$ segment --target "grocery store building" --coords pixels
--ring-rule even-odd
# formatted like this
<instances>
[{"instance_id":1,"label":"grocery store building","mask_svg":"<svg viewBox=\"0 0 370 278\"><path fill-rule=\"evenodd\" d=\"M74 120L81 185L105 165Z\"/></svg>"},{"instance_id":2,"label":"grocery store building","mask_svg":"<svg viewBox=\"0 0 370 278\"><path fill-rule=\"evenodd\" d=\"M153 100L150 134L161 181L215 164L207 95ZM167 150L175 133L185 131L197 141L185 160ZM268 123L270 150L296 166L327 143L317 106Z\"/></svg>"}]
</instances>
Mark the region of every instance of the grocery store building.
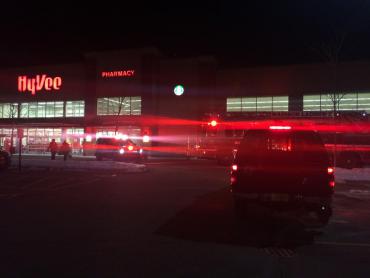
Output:
<instances>
[{"instance_id":1,"label":"grocery store building","mask_svg":"<svg viewBox=\"0 0 370 278\"><path fill-rule=\"evenodd\" d=\"M93 144L97 137L106 136L128 135L134 138L140 138L144 135L151 135L151 145L162 144L183 144L189 136L197 130L197 125L204 117L205 113L227 113L248 115L299 112L323 113L332 110L332 102L328 93L334 90L345 92L340 105L340 111L355 111L365 114L370 111L370 63L360 62L345 64L335 68L327 64L299 65L275 67L233 69L221 68L213 57L171 58L164 56L156 49L148 48L85 54L83 62L72 64L50 65L0 70L0 145L7 149L13 139L13 146L17 145L17 132L22 133L22 146L24 152L44 152L49 142L54 138L58 142L69 140L75 153L82 153L82 144L84 140Z\"/></svg>"}]
</instances>

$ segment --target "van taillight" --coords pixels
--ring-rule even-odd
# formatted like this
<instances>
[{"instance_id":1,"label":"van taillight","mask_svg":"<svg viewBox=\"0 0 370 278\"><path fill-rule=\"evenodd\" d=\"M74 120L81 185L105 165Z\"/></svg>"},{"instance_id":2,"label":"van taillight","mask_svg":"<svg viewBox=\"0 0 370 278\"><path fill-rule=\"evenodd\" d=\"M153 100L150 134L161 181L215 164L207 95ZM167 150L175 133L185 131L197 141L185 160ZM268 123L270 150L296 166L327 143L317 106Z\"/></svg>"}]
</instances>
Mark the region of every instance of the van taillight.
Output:
<instances>
[{"instance_id":1,"label":"van taillight","mask_svg":"<svg viewBox=\"0 0 370 278\"><path fill-rule=\"evenodd\" d=\"M237 180L235 176L231 176L230 181L231 185L234 185L235 184Z\"/></svg>"},{"instance_id":2,"label":"van taillight","mask_svg":"<svg viewBox=\"0 0 370 278\"><path fill-rule=\"evenodd\" d=\"M329 184L330 188L334 188L335 184L334 173L334 167L328 167L327 170L327 172L329 176Z\"/></svg>"},{"instance_id":3,"label":"van taillight","mask_svg":"<svg viewBox=\"0 0 370 278\"><path fill-rule=\"evenodd\" d=\"M238 169L238 165L236 164L232 164L231 169L231 173L230 182L232 186L236 184L237 180L237 176L236 178L237 174L236 172Z\"/></svg>"}]
</instances>

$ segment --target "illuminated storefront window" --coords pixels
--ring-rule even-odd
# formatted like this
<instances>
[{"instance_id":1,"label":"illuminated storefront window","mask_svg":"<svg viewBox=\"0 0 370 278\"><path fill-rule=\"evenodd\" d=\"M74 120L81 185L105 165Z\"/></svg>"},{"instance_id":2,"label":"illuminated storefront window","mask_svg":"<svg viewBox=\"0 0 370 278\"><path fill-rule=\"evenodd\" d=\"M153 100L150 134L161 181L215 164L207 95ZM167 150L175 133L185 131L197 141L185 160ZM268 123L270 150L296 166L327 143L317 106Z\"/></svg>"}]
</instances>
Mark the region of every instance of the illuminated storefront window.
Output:
<instances>
[{"instance_id":1,"label":"illuminated storefront window","mask_svg":"<svg viewBox=\"0 0 370 278\"><path fill-rule=\"evenodd\" d=\"M370 112L370 93L357 93L350 92L343 94L338 95L339 100L338 111L363 111ZM303 111L333 111L334 107L332 96L328 94L320 94L322 95L316 94L318 95L304 95L303 100Z\"/></svg>"},{"instance_id":2,"label":"illuminated storefront window","mask_svg":"<svg viewBox=\"0 0 370 278\"><path fill-rule=\"evenodd\" d=\"M23 128L22 147L22 152L27 153L47 153L47 148L51 140L54 139L59 146L65 139L69 143L71 147L74 154L82 154L82 143L85 136L84 132L84 128L77 127L73 128L69 128L65 129L59 128ZM5 128L0 128L0 146L4 147L5 149L9 150L10 143L12 137L14 146L17 146L18 142L17 135L17 129Z\"/></svg>"},{"instance_id":3,"label":"illuminated storefront window","mask_svg":"<svg viewBox=\"0 0 370 278\"><path fill-rule=\"evenodd\" d=\"M357 97L358 103L358 110L363 111L370 112L370 93L358 93L358 99Z\"/></svg>"},{"instance_id":4,"label":"illuminated storefront window","mask_svg":"<svg viewBox=\"0 0 370 278\"><path fill-rule=\"evenodd\" d=\"M6 150L6 151L10 151L11 143L12 138L13 140L13 146L15 146L17 142L17 129L13 128L0 128L0 146Z\"/></svg>"},{"instance_id":5,"label":"illuminated storefront window","mask_svg":"<svg viewBox=\"0 0 370 278\"><path fill-rule=\"evenodd\" d=\"M83 101L67 101L66 104L66 117L84 117L85 112L85 102Z\"/></svg>"},{"instance_id":6,"label":"illuminated storefront window","mask_svg":"<svg viewBox=\"0 0 370 278\"><path fill-rule=\"evenodd\" d=\"M321 103L320 95L306 95L303 97L303 101L304 111L320 111Z\"/></svg>"},{"instance_id":7,"label":"illuminated storefront window","mask_svg":"<svg viewBox=\"0 0 370 278\"><path fill-rule=\"evenodd\" d=\"M241 98L227 98L227 111L230 112L241 112Z\"/></svg>"},{"instance_id":8,"label":"illuminated storefront window","mask_svg":"<svg viewBox=\"0 0 370 278\"><path fill-rule=\"evenodd\" d=\"M331 96L326 94L322 95L321 96L321 111L333 111L333 100Z\"/></svg>"},{"instance_id":9,"label":"illuminated storefront window","mask_svg":"<svg viewBox=\"0 0 370 278\"><path fill-rule=\"evenodd\" d=\"M101 116L108 115L141 115L141 97L110 97L106 98L98 98L97 103L97 115Z\"/></svg>"},{"instance_id":10,"label":"illuminated storefront window","mask_svg":"<svg viewBox=\"0 0 370 278\"><path fill-rule=\"evenodd\" d=\"M79 137L79 136L84 134L84 129L82 128L69 128L66 130L66 134L69 135L74 135L78 137Z\"/></svg>"},{"instance_id":11,"label":"illuminated storefront window","mask_svg":"<svg viewBox=\"0 0 370 278\"><path fill-rule=\"evenodd\" d=\"M18 104L16 103L0 103L0 118L18 118Z\"/></svg>"},{"instance_id":12,"label":"illuminated storefront window","mask_svg":"<svg viewBox=\"0 0 370 278\"><path fill-rule=\"evenodd\" d=\"M20 117L23 118L48 118L63 117L64 115L64 105L63 101L57 101L55 102L39 102L21 103L20 110Z\"/></svg>"},{"instance_id":13,"label":"illuminated storefront window","mask_svg":"<svg viewBox=\"0 0 370 278\"><path fill-rule=\"evenodd\" d=\"M257 110L257 105L256 98L254 97L243 97L245 98L241 98L241 111L244 112L256 112Z\"/></svg>"},{"instance_id":14,"label":"illuminated storefront window","mask_svg":"<svg viewBox=\"0 0 370 278\"><path fill-rule=\"evenodd\" d=\"M273 97L257 97L257 111L273 111L272 98Z\"/></svg>"},{"instance_id":15,"label":"illuminated storefront window","mask_svg":"<svg viewBox=\"0 0 370 278\"><path fill-rule=\"evenodd\" d=\"M83 152L83 146L84 132L84 128L68 128L66 129L65 138L70 145L72 149L72 153L75 154L82 154Z\"/></svg>"},{"instance_id":16,"label":"illuminated storefront window","mask_svg":"<svg viewBox=\"0 0 370 278\"><path fill-rule=\"evenodd\" d=\"M42 153L46 152L48 145L53 138L59 145L62 141L62 128L29 128L24 130L24 136L22 139L23 151L27 153Z\"/></svg>"},{"instance_id":17,"label":"illuminated storefront window","mask_svg":"<svg viewBox=\"0 0 370 278\"><path fill-rule=\"evenodd\" d=\"M269 97L247 97L231 98L227 98L227 105L226 103L227 112L269 112L284 111L288 111L288 96L271 96Z\"/></svg>"},{"instance_id":18,"label":"illuminated storefront window","mask_svg":"<svg viewBox=\"0 0 370 278\"><path fill-rule=\"evenodd\" d=\"M131 114L134 115L141 115L141 97L131 97Z\"/></svg>"},{"instance_id":19,"label":"illuminated storefront window","mask_svg":"<svg viewBox=\"0 0 370 278\"><path fill-rule=\"evenodd\" d=\"M339 106L339 110L345 111L346 110L352 111L354 110L358 110L357 105L358 105L357 101L358 102L357 94L355 93L348 93L347 95L346 93L340 101Z\"/></svg>"},{"instance_id":20,"label":"illuminated storefront window","mask_svg":"<svg viewBox=\"0 0 370 278\"><path fill-rule=\"evenodd\" d=\"M288 102L289 104L288 96L274 96L273 99L273 111L288 111Z\"/></svg>"},{"instance_id":21,"label":"illuminated storefront window","mask_svg":"<svg viewBox=\"0 0 370 278\"><path fill-rule=\"evenodd\" d=\"M20 105L17 103L0 103L0 118L18 118L18 111L20 118L47 118L70 117L84 117L85 113L85 102L81 100L79 101L65 101L65 115L64 112L64 101L40 102L34 102L20 103Z\"/></svg>"}]
</instances>

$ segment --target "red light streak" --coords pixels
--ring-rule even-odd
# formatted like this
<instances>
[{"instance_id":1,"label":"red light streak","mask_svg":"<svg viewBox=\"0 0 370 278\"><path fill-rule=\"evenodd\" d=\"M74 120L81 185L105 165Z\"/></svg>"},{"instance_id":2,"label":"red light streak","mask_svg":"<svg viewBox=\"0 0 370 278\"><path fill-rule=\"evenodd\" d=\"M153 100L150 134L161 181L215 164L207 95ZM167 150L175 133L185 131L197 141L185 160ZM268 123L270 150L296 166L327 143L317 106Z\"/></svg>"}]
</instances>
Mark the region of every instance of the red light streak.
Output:
<instances>
[{"instance_id":1,"label":"red light streak","mask_svg":"<svg viewBox=\"0 0 370 278\"><path fill-rule=\"evenodd\" d=\"M328 167L327 171L329 175L330 174L333 174L334 172L334 168L332 167Z\"/></svg>"},{"instance_id":2,"label":"red light streak","mask_svg":"<svg viewBox=\"0 0 370 278\"><path fill-rule=\"evenodd\" d=\"M332 119L320 119L314 120L310 119L294 120L296 119L289 120L284 119L280 120L263 120L257 121L253 120L239 121L224 121L218 122L216 121L221 130L228 130L233 129L237 130L260 129L269 129L270 126L288 126L295 130L313 130L321 132L353 132L370 133L370 123L366 122L360 122L352 123L354 122L335 121ZM128 116L118 120L118 124L123 125L130 124L134 121L143 126L165 126L180 127L187 126L191 128L197 127L198 128L203 126L211 128L212 127L210 122L188 119L178 118L174 118L150 115L141 115L140 117L134 116Z\"/></svg>"},{"instance_id":3,"label":"red light streak","mask_svg":"<svg viewBox=\"0 0 370 278\"><path fill-rule=\"evenodd\" d=\"M336 146L333 144L325 144L326 149L333 151L334 151L335 148L338 151L351 151L366 152L370 152L370 143L369 141L369 145L351 145L337 144Z\"/></svg>"},{"instance_id":4,"label":"red light streak","mask_svg":"<svg viewBox=\"0 0 370 278\"><path fill-rule=\"evenodd\" d=\"M242 130L255 129L268 129L272 126L289 126L295 130L314 130L319 132L323 132L354 133L370 133L370 123L366 121L351 121L335 120L331 118L325 119L305 119L299 120L293 119L289 120L285 119L279 120L265 120L255 121L257 120L233 121L221 122L223 128L226 129Z\"/></svg>"},{"instance_id":5,"label":"red light streak","mask_svg":"<svg viewBox=\"0 0 370 278\"><path fill-rule=\"evenodd\" d=\"M153 151L183 154L188 152L190 147L193 152L197 147L207 151L207 154L217 150L217 144L230 145L230 154L235 147L235 142L241 139L236 136L243 136L243 133L230 137L224 133L228 130L268 129L273 126L289 127L293 130L314 130L322 132L358 133L365 134L366 132L370 134L370 125L367 121L355 122L347 122L336 119L304 119L300 120L294 119L269 120L229 121L218 120L217 125L217 130L212 127L209 120L205 121L201 121L190 119L176 118L145 115L138 116L129 116L118 119L118 125L122 126L134 123L141 128L142 134L148 134L139 136L140 135L131 136L129 133L129 138L136 139L139 145L143 145L145 151ZM336 144L337 151L346 150L366 151L370 153L370 141L368 145L352 145ZM201 138L203 130L214 130L218 133L213 137L208 137L212 142L208 144L204 144L205 141L196 141ZM85 150L100 148L94 144L96 133L84 133L85 138L89 137L94 141L83 146ZM150 142L143 144L144 136L150 136ZM325 144L326 149L334 148L334 144ZM151 130L152 126L158 127L158 134ZM310 150L314 151L315 146L309 146ZM152 142L158 146L147 146ZM197 151L196 155L201 153Z\"/></svg>"},{"instance_id":6,"label":"red light streak","mask_svg":"<svg viewBox=\"0 0 370 278\"><path fill-rule=\"evenodd\" d=\"M167 126L172 126L176 127L181 126L187 126L191 127L198 126L196 127L200 126L205 123L201 121L186 119L178 118L174 118L159 116L143 115L136 121L140 122L143 126L150 126L157 125L162 126L160 125Z\"/></svg>"}]
</instances>

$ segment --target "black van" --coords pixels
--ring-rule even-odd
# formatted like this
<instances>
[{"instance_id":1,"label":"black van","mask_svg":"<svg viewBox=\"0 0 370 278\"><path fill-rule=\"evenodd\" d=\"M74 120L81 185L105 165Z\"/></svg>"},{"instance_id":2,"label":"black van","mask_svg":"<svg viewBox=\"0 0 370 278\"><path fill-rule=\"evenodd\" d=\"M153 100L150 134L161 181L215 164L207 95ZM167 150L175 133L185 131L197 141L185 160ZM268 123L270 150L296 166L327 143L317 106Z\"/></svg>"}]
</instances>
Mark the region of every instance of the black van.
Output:
<instances>
[{"instance_id":1,"label":"black van","mask_svg":"<svg viewBox=\"0 0 370 278\"><path fill-rule=\"evenodd\" d=\"M234 198L235 210L238 216L245 216L261 210L273 214L280 214L301 219L304 222L319 226L326 225L331 215L331 202L334 186L334 169L330 163L329 156L319 135L313 131L296 130L287 126L272 126L267 129L250 130L246 132L235 157L231 172L231 190Z\"/></svg>"}]
</instances>

